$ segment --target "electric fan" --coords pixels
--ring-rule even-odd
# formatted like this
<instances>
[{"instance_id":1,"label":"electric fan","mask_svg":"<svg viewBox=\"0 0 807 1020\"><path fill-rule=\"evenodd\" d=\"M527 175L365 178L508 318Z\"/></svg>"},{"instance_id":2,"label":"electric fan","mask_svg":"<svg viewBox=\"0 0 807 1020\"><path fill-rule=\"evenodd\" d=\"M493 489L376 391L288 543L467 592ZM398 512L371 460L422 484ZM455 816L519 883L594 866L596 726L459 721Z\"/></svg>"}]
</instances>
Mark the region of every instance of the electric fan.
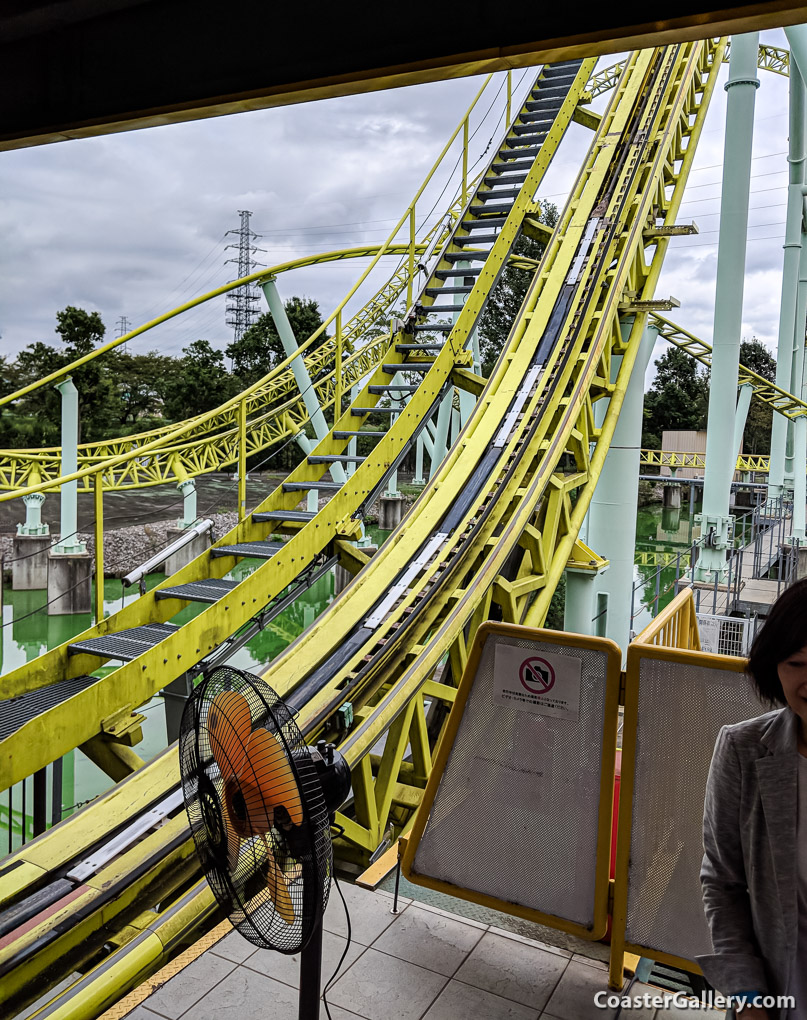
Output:
<instances>
[{"instance_id":1,"label":"electric fan","mask_svg":"<svg viewBox=\"0 0 807 1020\"><path fill-rule=\"evenodd\" d=\"M323 914L327 903L333 867L330 824L333 814L346 797L350 786L350 769L332 745L321 740L315 749L306 745L289 709L267 684L251 674L223 666L205 675L190 697L183 712L179 742L180 769L184 801L201 866L216 899L240 934L256 946L290 954L301 953L300 1020L318 1018Z\"/></svg>"}]
</instances>

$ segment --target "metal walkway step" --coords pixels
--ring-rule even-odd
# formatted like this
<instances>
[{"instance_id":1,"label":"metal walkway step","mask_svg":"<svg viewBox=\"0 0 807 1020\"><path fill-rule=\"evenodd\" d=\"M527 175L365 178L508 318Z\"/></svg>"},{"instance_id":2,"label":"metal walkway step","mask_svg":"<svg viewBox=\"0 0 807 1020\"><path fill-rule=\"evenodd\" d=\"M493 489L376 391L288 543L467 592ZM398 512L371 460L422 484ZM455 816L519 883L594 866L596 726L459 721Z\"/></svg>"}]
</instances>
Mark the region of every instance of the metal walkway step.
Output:
<instances>
[{"instance_id":1,"label":"metal walkway step","mask_svg":"<svg viewBox=\"0 0 807 1020\"><path fill-rule=\"evenodd\" d=\"M305 523L311 520L316 516L314 512L293 510L278 510L274 511L258 512L252 514L251 518L253 522L258 523L278 521L278 522L301 523ZM381 435L386 433L378 433Z\"/></svg>"},{"instance_id":2,"label":"metal walkway step","mask_svg":"<svg viewBox=\"0 0 807 1020\"><path fill-rule=\"evenodd\" d=\"M509 141L505 143L507 147L499 151L498 159L505 161L520 159L528 156L533 157L539 153L541 146L539 144L523 149L515 148L520 145L525 143L523 139L521 141L517 140Z\"/></svg>"},{"instance_id":3,"label":"metal walkway step","mask_svg":"<svg viewBox=\"0 0 807 1020\"><path fill-rule=\"evenodd\" d=\"M414 351L419 351L442 350L443 344L441 343L427 343L423 344L396 344L396 351L400 353L406 353ZM359 433L363 435L367 433Z\"/></svg>"},{"instance_id":4,"label":"metal walkway step","mask_svg":"<svg viewBox=\"0 0 807 1020\"><path fill-rule=\"evenodd\" d=\"M491 189L499 188L510 184L523 183L527 179L528 173L526 170L522 172L508 173L505 177L492 169L486 174L485 181Z\"/></svg>"},{"instance_id":5,"label":"metal walkway step","mask_svg":"<svg viewBox=\"0 0 807 1020\"><path fill-rule=\"evenodd\" d=\"M432 366L432 362L420 363L410 364L406 363L386 364L382 364L382 370L387 373L392 374L406 371L426 373Z\"/></svg>"},{"instance_id":6,"label":"metal walkway step","mask_svg":"<svg viewBox=\"0 0 807 1020\"><path fill-rule=\"evenodd\" d=\"M470 212L482 219L485 213L488 212L491 214L509 213L514 203L511 201L505 204L492 203L485 205L470 206Z\"/></svg>"},{"instance_id":7,"label":"metal walkway step","mask_svg":"<svg viewBox=\"0 0 807 1020\"><path fill-rule=\"evenodd\" d=\"M402 409L397 407L393 408L387 407L354 407L350 409L353 416L364 416L372 413L391 414L397 413Z\"/></svg>"},{"instance_id":8,"label":"metal walkway step","mask_svg":"<svg viewBox=\"0 0 807 1020\"><path fill-rule=\"evenodd\" d=\"M319 464L339 463L346 464L362 462L367 458L363 456L343 454L345 455L312 455L307 457L307 463L312 465Z\"/></svg>"},{"instance_id":9,"label":"metal walkway step","mask_svg":"<svg viewBox=\"0 0 807 1020\"><path fill-rule=\"evenodd\" d=\"M470 244L495 243L500 234L493 233L489 234L476 235L472 237L459 237L455 239L455 243L459 246ZM436 310L455 310L455 306L446 306L445 309L439 308ZM428 306L428 311L434 310L434 306Z\"/></svg>"},{"instance_id":10,"label":"metal walkway step","mask_svg":"<svg viewBox=\"0 0 807 1020\"><path fill-rule=\"evenodd\" d=\"M180 629L177 625L169 623L156 623L141 626L73 643L68 646L68 654L89 653L105 658L113 658L125 661L132 661L145 651L154 647L171 634Z\"/></svg>"},{"instance_id":11,"label":"metal walkway step","mask_svg":"<svg viewBox=\"0 0 807 1020\"><path fill-rule=\"evenodd\" d=\"M418 384L392 383L384 385L372 385L368 387L368 392L376 394L393 395L396 393L413 393L419 388Z\"/></svg>"},{"instance_id":12,"label":"metal walkway step","mask_svg":"<svg viewBox=\"0 0 807 1020\"><path fill-rule=\"evenodd\" d=\"M455 287L440 287L426 288L424 292L427 296L438 296L442 294L465 294L470 293L473 288L469 286L457 286Z\"/></svg>"},{"instance_id":13,"label":"metal walkway step","mask_svg":"<svg viewBox=\"0 0 807 1020\"><path fill-rule=\"evenodd\" d=\"M512 150L516 149L521 146L532 145L536 146L536 150L546 140L547 130L532 134L517 134L516 137L505 139L505 147ZM518 155L523 155L520 151Z\"/></svg>"},{"instance_id":14,"label":"metal walkway step","mask_svg":"<svg viewBox=\"0 0 807 1020\"><path fill-rule=\"evenodd\" d=\"M461 269L437 270L434 275L440 279L446 279L450 277L469 277L478 275L482 272L481 268L459 268Z\"/></svg>"},{"instance_id":15,"label":"metal walkway step","mask_svg":"<svg viewBox=\"0 0 807 1020\"><path fill-rule=\"evenodd\" d=\"M342 430L333 432L334 439L349 439L355 437L365 436L370 437L382 437L388 434L383 431L360 430L352 431L347 431ZM413 345L414 349L418 349L417 345ZM252 518L256 518L254 514Z\"/></svg>"},{"instance_id":16,"label":"metal walkway step","mask_svg":"<svg viewBox=\"0 0 807 1020\"><path fill-rule=\"evenodd\" d=\"M100 682L100 677L84 675L62 680L50 685L23 694L19 697L3 701L0 713L0 740L4 740L18 730L25 724L47 710L67 700L93 684Z\"/></svg>"},{"instance_id":17,"label":"metal walkway step","mask_svg":"<svg viewBox=\"0 0 807 1020\"><path fill-rule=\"evenodd\" d=\"M489 257L490 251L470 251L468 252L453 252L445 253L442 257L450 262L471 261L484 261ZM478 243L478 239L474 238L472 243Z\"/></svg>"},{"instance_id":18,"label":"metal walkway step","mask_svg":"<svg viewBox=\"0 0 807 1020\"><path fill-rule=\"evenodd\" d=\"M282 483L283 491L287 492L300 491L308 491L313 490L327 492L335 492L341 489L343 483L338 482L317 480L318 481L296 482L286 482Z\"/></svg>"},{"instance_id":19,"label":"metal walkway step","mask_svg":"<svg viewBox=\"0 0 807 1020\"><path fill-rule=\"evenodd\" d=\"M238 582L224 579L209 578L202 580L194 581L167 588L160 589L155 592L156 599L173 598L211 604L217 601L237 586Z\"/></svg>"},{"instance_id":20,"label":"metal walkway step","mask_svg":"<svg viewBox=\"0 0 807 1020\"><path fill-rule=\"evenodd\" d=\"M268 559L283 547L283 543L263 541L237 543L232 545L214 547L210 549L211 556L216 557L227 556L252 557Z\"/></svg>"},{"instance_id":21,"label":"metal walkway step","mask_svg":"<svg viewBox=\"0 0 807 1020\"><path fill-rule=\"evenodd\" d=\"M476 196L476 200L480 202L487 203L494 200L498 201L511 200L513 203L520 193L521 188L514 188L508 189L503 188L493 191L481 192Z\"/></svg>"},{"instance_id":22,"label":"metal walkway step","mask_svg":"<svg viewBox=\"0 0 807 1020\"><path fill-rule=\"evenodd\" d=\"M555 117L544 113L526 114L525 117L529 117L529 122L524 124L516 124L511 129L512 135L522 136L536 133L536 126L540 124L547 125L546 132L554 121ZM542 134L544 129L539 129Z\"/></svg>"},{"instance_id":23,"label":"metal walkway step","mask_svg":"<svg viewBox=\"0 0 807 1020\"><path fill-rule=\"evenodd\" d=\"M426 323L424 324L415 324L414 329L415 332L450 332L453 328L454 323Z\"/></svg>"},{"instance_id":24,"label":"metal walkway step","mask_svg":"<svg viewBox=\"0 0 807 1020\"><path fill-rule=\"evenodd\" d=\"M502 174L509 174L514 171L528 170L532 167L534 160L531 159L515 160L509 160L505 163L495 163L491 165L489 172L496 175L497 179L502 180L510 180L509 176L501 177Z\"/></svg>"},{"instance_id":25,"label":"metal walkway step","mask_svg":"<svg viewBox=\"0 0 807 1020\"><path fill-rule=\"evenodd\" d=\"M482 229L488 229L492 226L503 226L506 222L507 216L496 217L487 216L483 219L479 220L463 220L461 224L462 228L471 231ZM468 240L474 242L475 238L469 236Z\"/></svg>"}]
</instances>

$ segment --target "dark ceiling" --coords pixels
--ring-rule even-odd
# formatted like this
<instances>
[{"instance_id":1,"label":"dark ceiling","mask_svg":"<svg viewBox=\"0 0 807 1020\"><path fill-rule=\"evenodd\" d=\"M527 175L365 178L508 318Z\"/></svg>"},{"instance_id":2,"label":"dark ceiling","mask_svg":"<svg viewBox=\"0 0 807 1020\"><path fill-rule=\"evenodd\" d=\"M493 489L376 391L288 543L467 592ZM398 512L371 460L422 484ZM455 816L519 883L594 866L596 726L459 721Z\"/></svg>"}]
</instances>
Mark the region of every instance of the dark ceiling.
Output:
<instances>
[{"instance_id":1,"label":"dark ceiling","mask_svg":"<svg viewBox=\"0 0 807 1020\"><path fill-rule=\"evenodd\" d=\"M778 0L717 7L713 3L655 0L645 22L629 4L526 3L521 0L465 0L465 4L410 4L397 8L375 1L228 4L185 0L3 0L0 4L0 149L126 129L533 64L572 55L605 53L691 38L734 33L807 21L806 5Z\"/></svg>"}]
</instances>

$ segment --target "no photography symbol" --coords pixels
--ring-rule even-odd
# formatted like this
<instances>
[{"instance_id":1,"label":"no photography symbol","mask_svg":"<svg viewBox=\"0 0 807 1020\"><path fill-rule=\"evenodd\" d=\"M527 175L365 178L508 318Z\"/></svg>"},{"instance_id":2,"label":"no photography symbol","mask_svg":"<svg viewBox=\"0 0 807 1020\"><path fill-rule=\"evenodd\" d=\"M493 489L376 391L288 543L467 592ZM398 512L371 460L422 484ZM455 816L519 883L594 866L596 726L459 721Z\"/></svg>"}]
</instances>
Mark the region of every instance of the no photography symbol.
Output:
<instances>
[{"instance_id":1,"label":"no photography symbol","mask_svg":"<svg viewBox=\"0 0 807 1020\"><path fill-rule=\"evenodd\" d=\"M550 663L539 657L531 657L522 663L519 670L519 678L522 685L529 692L535 694L544 694L551 690L555 683L555 673Z\"/></svg>"}]
</instances>

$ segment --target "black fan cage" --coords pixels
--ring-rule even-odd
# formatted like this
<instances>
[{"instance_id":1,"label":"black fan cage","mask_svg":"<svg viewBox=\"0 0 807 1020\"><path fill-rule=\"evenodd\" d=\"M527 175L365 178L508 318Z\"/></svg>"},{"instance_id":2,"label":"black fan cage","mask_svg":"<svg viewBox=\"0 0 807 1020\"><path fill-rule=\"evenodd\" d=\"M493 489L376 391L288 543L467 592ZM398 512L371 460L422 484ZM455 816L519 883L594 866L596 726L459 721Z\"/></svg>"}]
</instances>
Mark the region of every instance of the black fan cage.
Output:
<instances>
[{"instance_id":1,"label":"black fan cage","mask_svg":"<svg viewBox=\"0 0 807 1020\"><path fill-rule=\"evenodd\" d=\"M202 868L219 905L226 911L235 927L251 944L293 955L306 945L327 903L333 867L329 818L315 764L290 711L269 685L253 674L223 666L205 676L187 702L182 718L179 749L183 794L189 822ZM299 799L283 794L286 804L270 803L254 777L268 746L274 759L281 756L290 764L290 773L281 765L285 778L284 792L295 784ZM269 731L271 741L260 730Z\"/></svg>"}]
</instances>

